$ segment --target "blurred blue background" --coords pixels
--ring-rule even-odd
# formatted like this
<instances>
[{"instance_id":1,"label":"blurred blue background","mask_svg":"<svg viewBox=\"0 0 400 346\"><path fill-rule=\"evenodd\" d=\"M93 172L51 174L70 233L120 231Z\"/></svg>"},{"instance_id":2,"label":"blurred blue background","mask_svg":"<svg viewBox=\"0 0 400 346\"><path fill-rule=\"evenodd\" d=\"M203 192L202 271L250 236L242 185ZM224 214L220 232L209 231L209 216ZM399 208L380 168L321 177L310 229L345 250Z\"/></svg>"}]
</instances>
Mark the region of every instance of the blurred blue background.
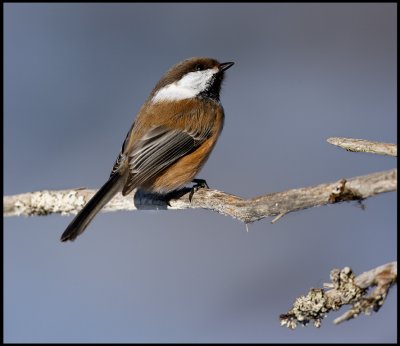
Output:
<instances>
[{"instance_id":1,"label":"blurred blue background","mask_svg":"<svg viewBox=\"0 0 400 346\"><path fill-rule=\"evenodd\" d=\"M237 63L228 71L221 98L226 114L225 128L214 151L199 177L206 179L210 186L245 198L395 168L395 158L343 151L325 142L329 136L344 136L396 143L397 107L396 4L4 4L4 195L31 191L80 187L99 188L106 180L134 116L162 74L175 63L192 56L207 56ZM335 327L331 322L345 310L329 315L319 330L311 326L293 331L280 327L278 316L288 310L296 297L329 281L329 270L349 265L357 274L396 259L396 193L388 193L366 200L364 212L355 202L291 213L272 226L268 219L250 225L249 233L239 221L204 210L126 212L99 214L88 230L74 243L60 244L59 237L73 216L22 217L4 218L4 342L395 342L397 338L396 287L392 290L380 312Z\"/></svg>"}]
</instances>

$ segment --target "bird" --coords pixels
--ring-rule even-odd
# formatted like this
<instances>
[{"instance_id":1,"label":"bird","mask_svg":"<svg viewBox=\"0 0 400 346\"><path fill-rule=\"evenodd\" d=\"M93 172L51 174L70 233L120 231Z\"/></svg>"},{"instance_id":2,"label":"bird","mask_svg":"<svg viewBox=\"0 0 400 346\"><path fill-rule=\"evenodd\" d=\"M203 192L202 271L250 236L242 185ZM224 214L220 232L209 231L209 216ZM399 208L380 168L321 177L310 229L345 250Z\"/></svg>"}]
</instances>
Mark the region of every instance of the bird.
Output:
<instances>
[{"instance_id":1,"label":"bird","mask_svg":"<svg viewBox=\"0 0 400 346\"><path fill-rule=\"evenodd\" d=\"M219 137L224 126L224 110L220 101L220 93L226 70L233 66L234 62L221 63L216 59L205 57L194 57L182 61L170 68L161 78L143 104L136 116L113 166L109 179L76 215L61 236L62 242L75 240L86 228L100 210L120 191L124 197L137 188L153 193L166 194L183 187L193 181L198 181L195 177L207 160Z\"/></svg>"}]
</instances>

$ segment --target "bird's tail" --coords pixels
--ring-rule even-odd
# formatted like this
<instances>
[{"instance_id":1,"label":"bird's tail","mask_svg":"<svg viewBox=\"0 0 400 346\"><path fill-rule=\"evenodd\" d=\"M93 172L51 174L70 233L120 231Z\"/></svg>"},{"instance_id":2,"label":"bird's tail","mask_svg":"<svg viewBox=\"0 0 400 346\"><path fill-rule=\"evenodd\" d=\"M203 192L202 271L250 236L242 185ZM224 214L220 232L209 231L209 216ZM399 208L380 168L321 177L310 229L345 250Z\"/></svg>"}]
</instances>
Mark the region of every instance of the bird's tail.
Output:
<instances>
[{"instance_id":1,"label":"bird's tail","mask_svg":"<svg viewBox=\"0 0 400 346\"><path fill-rule=\"evenodd\" d=\"M64 232L61 237L61 241L64 242L68 240L72 241L84 231L89 224L96 215L112 198L121 188L123 183L123 177L118 173L114 173L109 179L100 189L79 212Z\"/></svg>"}]
</instances>

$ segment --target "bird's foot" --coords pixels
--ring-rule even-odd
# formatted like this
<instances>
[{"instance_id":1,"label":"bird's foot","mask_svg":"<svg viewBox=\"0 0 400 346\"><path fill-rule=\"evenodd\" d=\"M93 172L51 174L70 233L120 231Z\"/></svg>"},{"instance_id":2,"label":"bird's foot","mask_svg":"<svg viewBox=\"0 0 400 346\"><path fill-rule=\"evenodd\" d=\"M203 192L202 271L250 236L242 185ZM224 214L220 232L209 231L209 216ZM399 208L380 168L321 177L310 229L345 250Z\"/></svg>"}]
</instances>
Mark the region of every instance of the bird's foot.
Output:
<instances>
[{"instance_id":1,"label":"bird's foot","mask_svg":"<svg viewBox=\"0 0 400 346\"><path fill-rule=\"evenodd\" d=\"M191 190L189 194L189 200L191 203L194 193L196 192L201 188L209 188L208 184L207 184L206 180L202 179L194 179L193 178L192 183L196 184L191 188Z\"/></svg>"}]
</instances>

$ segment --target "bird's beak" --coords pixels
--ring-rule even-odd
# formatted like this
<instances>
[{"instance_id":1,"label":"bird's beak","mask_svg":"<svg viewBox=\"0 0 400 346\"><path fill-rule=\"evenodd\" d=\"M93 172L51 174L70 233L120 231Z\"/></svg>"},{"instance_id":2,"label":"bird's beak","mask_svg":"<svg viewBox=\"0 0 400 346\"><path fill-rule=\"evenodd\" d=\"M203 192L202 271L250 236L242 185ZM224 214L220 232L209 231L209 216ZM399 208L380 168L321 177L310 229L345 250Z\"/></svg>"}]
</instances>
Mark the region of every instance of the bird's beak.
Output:
<instances>
[{"instance_id":1,"label":"bird's beak","mask_svg":"<svg viewBox=\"0 0 400 346\"><path fill-rule=\"evenodd\" d=\"M226 63L221 63L220 66L220 70L223 71L227 70L228 69L235 64L233 63L235 62L224 62Z\"/></svg>"}]
</instances>

